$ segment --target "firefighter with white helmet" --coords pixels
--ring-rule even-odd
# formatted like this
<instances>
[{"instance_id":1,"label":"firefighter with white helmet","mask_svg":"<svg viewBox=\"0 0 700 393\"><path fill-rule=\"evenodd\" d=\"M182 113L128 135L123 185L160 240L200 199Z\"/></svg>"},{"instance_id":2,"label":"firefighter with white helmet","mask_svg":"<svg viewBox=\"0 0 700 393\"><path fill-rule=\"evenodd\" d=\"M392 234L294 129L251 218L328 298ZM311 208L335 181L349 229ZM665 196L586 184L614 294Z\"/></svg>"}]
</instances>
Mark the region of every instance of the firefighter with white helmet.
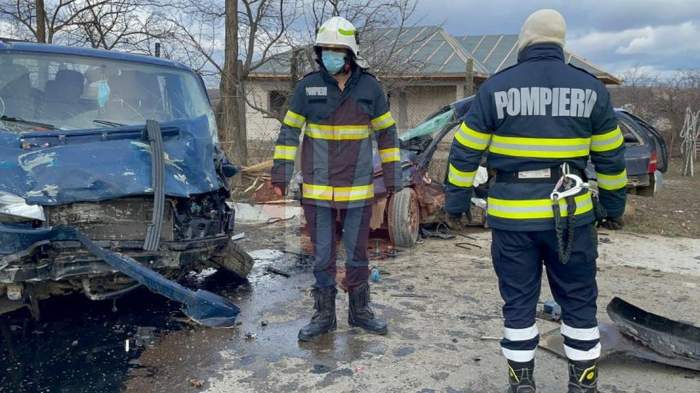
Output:
<instances>
[{"instance_id":1,"label":"firefighter with white helmet","mask_svg":"<svg viewBox=\"0 0 700 393\"><path fill-rule=\"evenodd\" d=\"M299 341L309 341L336 329L336 239L341 236L346 252L346 275L344 285L349 291L349 324L377 334L386 334L388 323L375 317L370 307L369 274L367 247L372 203L375 197L387 196L401 189L400 158L395 122L389 111L386 96L376 78L361 67L356 28L344 18L334 16L320 27L314 47L320 69L307 75L295 86L275 147L272 182L278 195L283 195L291 178L300 137L303 132L301 160L302 176L302 205L313 245L315 261L314 268L315 284L312 290L315 312L310 323L299 331ZM373 140L377 141L383 172L384 183L373 184ZM338 217L341 227L337 228Z\"/></svg>"}]
</instances>

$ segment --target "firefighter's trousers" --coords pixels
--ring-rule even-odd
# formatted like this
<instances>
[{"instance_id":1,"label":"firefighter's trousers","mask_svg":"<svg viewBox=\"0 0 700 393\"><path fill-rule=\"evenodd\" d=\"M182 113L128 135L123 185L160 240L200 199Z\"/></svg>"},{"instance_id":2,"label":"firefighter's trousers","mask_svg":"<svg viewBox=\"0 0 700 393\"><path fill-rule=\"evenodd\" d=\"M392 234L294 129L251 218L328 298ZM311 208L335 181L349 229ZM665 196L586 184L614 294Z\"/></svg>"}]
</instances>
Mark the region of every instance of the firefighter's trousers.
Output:
<instances>
[{"instance_id":1,"label":"firefighter's trousers","mask_svg":"<svg viewBox=\"0 0 700 393\"><path fill-rule=\"evenodd\" d=\"M336 262L337 252L336 247L338 236L341 236L346 253L346 274L345 283L349 291L368 280L369 274L367 246L369 233L369 224L372 210L371 206L344 209L340 209L304 204L303 207L309 233L313 244L314 261L314 274L316 281L316 286L322 288L336 286ZM341 231L338 231L337 217L339 220Z\"/></svg>"},{"instance_id":2,"label":"firefighter's trousers","mask_svg":"<svg viewBox=\"0 0 700 393\"><path fill-rule=\"evenodd\" d=\"M500 293L505 303L503 311L505 329L501 345L504 356L511 361L526 362L533 359L539 338L539 334L534 320L540 294L542 271L545 266L553 299L562 307L562 319L561 330L564 340L566 355L572 360L590 360L598 358L600 354L599 332L596 317L597 284L596 279L597 233L592 224L575 228L572 253L567 265L559 261L556 231L522 232L493 229L492 252L493 264L498 277Z\"/></svg>"}]
</instances>

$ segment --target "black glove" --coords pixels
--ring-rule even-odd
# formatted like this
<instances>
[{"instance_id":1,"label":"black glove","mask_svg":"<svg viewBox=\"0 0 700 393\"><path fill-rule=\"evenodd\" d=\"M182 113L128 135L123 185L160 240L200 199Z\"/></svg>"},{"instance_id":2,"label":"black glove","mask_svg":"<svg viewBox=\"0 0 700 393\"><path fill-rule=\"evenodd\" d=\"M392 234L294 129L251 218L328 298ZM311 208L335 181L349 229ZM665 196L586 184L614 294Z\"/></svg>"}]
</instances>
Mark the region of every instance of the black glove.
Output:
<instances>
[{"instance_id":1,"label":"black glove","mask_svg":"<svg viewBox=\"0 0 700 393\"><path fill-rule=\"evenodd\" d=\"M624 226L624 223L622 217L606 217L600 222L599 226L601 226L607 229L612 230L622 230Z\"/></svg>"},{"instance_id":2,"label":"black glove","mask_svg":"<svg viewBox=\"0 0 700 393\"><path fill-rule=\"evenodd\" d=\"M400 186L386 186L387 197L395 194L399 192L404 188Z\"/></svg>"},{"instance_id":3,"label":"black glove","mask_svg":"<svg viewBox=\"0 0 700 393\"><path fill-rule=\"evenodd\" d=\"M469 213L471 205L471 190L469 190L448 185L445 188L445 204L444 209L447 214L454 216L460 216L464 213Z\"/></svg>"}]
</instances>

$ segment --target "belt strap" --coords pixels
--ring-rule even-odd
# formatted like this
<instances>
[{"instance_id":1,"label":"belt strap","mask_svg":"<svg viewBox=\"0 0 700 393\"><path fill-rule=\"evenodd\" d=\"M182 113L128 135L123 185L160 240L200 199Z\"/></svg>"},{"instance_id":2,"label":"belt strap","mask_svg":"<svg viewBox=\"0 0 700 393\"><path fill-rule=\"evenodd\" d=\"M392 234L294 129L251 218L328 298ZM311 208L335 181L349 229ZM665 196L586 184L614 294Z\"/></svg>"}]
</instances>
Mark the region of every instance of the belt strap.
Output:
<instances>
[{"instance_id":1,"label":"belt strap","mask_svg":"<svg viewBox=\"0 0 700 393\"><path fill-rule=\"evenodd\" d=\"M542 171L549 169L549 177L545 177L540 174L539 178L535 172L540 170L528 171L497 171L495 181L498 183L535 183L556 184L563 175L563 173L560 166L550 168L544 168ZM570 168L570 173L577 175L585 179L585 175L583 171L575 168Z\"/></svg>"}]
</instances>

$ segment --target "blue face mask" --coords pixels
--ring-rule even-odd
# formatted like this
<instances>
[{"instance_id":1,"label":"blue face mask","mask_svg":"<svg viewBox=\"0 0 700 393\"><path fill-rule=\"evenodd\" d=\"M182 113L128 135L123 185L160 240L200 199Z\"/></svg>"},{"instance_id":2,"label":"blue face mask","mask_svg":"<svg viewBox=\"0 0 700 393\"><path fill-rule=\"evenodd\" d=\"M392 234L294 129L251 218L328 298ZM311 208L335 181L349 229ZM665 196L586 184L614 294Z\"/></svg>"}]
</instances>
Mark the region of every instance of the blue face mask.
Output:
<instances>
[{"instance_id":1,"label":"blue face mask","mask_svg":"<svg viewBox=\"0 0 700 393\"><path fill-rule=\"evenodd\" d=\"M327 71L332 75L339 73L343 68L345 64L345 53L340 52L328 51L324 50L322 53L322 61Z\"/></svg>"},{"instance_id":2,"label":"blue face mask","mask_svg":"<svg viewBox=\"0 0 700 393\"><path fill-rule=\"evenodd\" d=\"M103 108L107 103L109 99L111 90L106 80L102 80L97 83L97 101L100 108Z\"/></svg>"}]
</instances>

